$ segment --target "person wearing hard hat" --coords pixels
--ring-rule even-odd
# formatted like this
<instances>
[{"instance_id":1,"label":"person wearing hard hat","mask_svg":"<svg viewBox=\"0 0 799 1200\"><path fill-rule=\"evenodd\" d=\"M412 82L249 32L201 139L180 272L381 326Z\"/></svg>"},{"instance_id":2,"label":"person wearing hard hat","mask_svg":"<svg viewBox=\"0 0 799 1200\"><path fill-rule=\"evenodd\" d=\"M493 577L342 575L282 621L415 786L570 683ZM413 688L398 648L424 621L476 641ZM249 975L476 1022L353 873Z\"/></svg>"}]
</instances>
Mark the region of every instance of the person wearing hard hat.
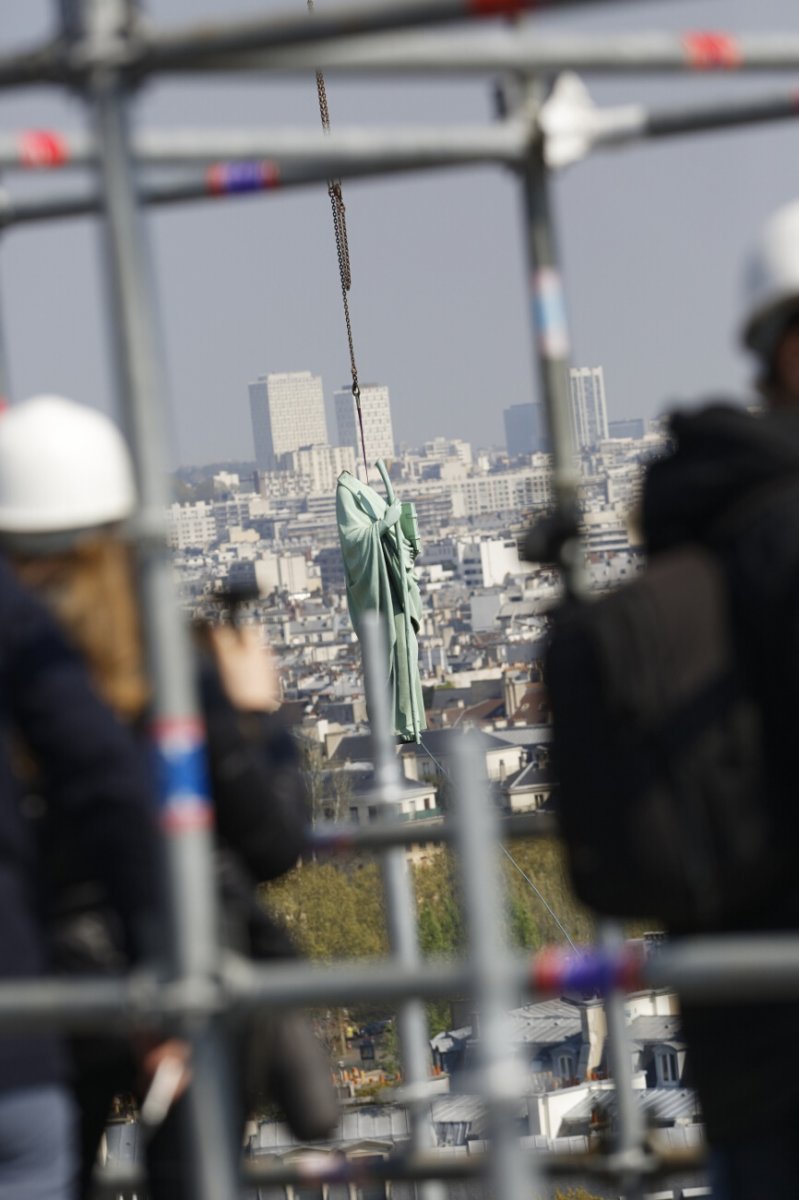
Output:
<instances>
[{"instance_id":1,"label":"person wearing hard hat","mask_svg":"<svg viewBox=\"0 0 799 1200\"><path fill-rule=\"evenodd\" d=\"M60 396L47 395L20 402L0 416L0 539L21 577L45 599L84 654L98 690L124 720L138 730L145 725L150 697L150 682L145 668L131 554L121 524L135 512L136 490L130 456L121 433L107 416ZM270 656L262 649L257 629L220 626L205 631L203 645L212 657L198 673L208 738L209 764L217 836L227 855L220 881L228 924L244 923L239 939L257 957L281 957L294 952L289 941L253 900L253 882L275 878L294 866L303 848L307 823L306 790L293 738L278 715L279 685ZM132 1067L124 1047L114 1053L107 1038L75 1044L79 1066L76 1090L82 1111L82 1185L87 1195L97 1148L114 1093L133 1089ZM315 1091L301 1090L297 1071L276 1098L299 1138L323 1137L336 1122L338 1116L326 1062L298 1028L285 1029L285 1043L310 1073L316 1060ZM179 1123L171 1118L151 1142L151 1192L156 1197L182 1195L175 1158ZM263 1065L266 1051L260 1050L269 1030L249 1040L248 1060ZM46 847L63 843L64 832L54 827L48 815L42 831ZM263 1090L265 1070L279 1071L274 1046L271 1059L252 1086ZM84 880L68 876L60 881L64 892Z\"/></svg>"},{"instance_id":2,"label":"person wearing hard hat","mask_svg":"<svg viewBox=\"0 0 799 1200\"><path fill-rule=\"evenodd\" d=\"M50 882L42 870L18 781L14 776L12 748L23 748L26 756L37 763L38 794L63 826L71 830L71 841L104 888L108 906L122 923L124 952L136 959L152 956L160 915L156 897L154 801L139 747L96 694L83 663L39 600L20 584L4 561L0 561L0 900L2 911L0 975L6 983L18 978L28 981L49 972L50 956L40 908ZM0 1196L15 1200L75 1200L78 1170L77 1123L65 1038L54 1031L23 1030L0 1032Z\"/></svg>"},{"instance_id":3,"label":"person wearing hard hat","mask_svg":"<svg viewBox=\"0 0 799 1200\"><path fill-rule=\"evenodd\" d=\"M778 933L799 931L799 875L794 866L799 837L795 743L799 719L799 419L799 201L782 208L766 224L746 265L744 317L739 336L756 361L756 380L764 405L754 410L718 401L696 412L683 412L671 417L672 450L648 470L643 489L642 521L648 552L653 554L696 543L716 553L725 569L738 670L760 719L764 747L760 794L770 838L762 849L770 886L763 897L713 932ZM759 1200L763 1197L799 1197L799 1003L796 996L776 1002L766 995L755 1002L718 1005L682 1003L691 1077L697 1088L713 1154L715 1200ZM730 829L730 835L747 838L747 830Z\"/></svg>"},{"instance_id":4,"label":"person wearing hard hat","mask_svg":"<svg viewBox=\"0 0 799 1200\"><path fill-rule=\"evenodd\" d=\"M759 386L766 402L771 409L799 406L799 201L778 210L767 223L747 264L746 277L747 308L742 330L742 342L755 355L760 367Z\"/></svg>"}]
</instances>

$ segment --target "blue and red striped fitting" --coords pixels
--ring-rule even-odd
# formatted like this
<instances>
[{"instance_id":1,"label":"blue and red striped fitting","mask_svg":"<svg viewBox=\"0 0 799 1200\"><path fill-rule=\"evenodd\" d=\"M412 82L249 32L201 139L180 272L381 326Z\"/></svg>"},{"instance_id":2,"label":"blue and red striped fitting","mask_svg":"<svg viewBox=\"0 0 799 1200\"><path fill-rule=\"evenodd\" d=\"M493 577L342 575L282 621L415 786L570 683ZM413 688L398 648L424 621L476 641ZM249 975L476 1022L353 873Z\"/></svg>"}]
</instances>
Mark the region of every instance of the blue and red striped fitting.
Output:
<instances>
[{"instance_id":1,"label":"blue and red striped fitting","mask_svg":"<svg viewBox=\"0 0 799 1200\"><path fill-rule=\"evenodd\" d=\"M51 168L63 166L70 158L66 140L58 133L42 130L26 130L19 135L19 149L20 165L29 168Z\"/></svg>"},{"instance_id":2,"label":"blue and red striped fitting","mask_svg":"<svg viewBox=\"0 0 799 1200\"><path fill-rule=\"evenodd\" d=\"M346 852L357 848L357 839L351 834L345 832L332 835L325 835L310 840L310 848L317 852L336 854Z\"/></svg>"},{"instance_id":3,"label":"blue and red striped fitting","mask_svg":"<svg viewBox=\"0 0 799 1200\"><path fill-rule=\"evenodd\" d=\"M196 717L159 718L151 725L159 783L159 814L161 827L170 834L179 834L195 829L208 827L214 824L205 749L205 729L203 721Z\"/></svg>"},{"instance_id":4,"label":"blue and red striped fitting","mask_svg":"<svg viewBox=\"0 0 799 1200\"><path fill-rule=\"evenodd\" d=\"M620 951L613 953L595 949L589 949L575 953L552 947L542 950L532 960L530 976L533 990L538 994L560 995L572 993L604 995L614 990L630 992L643 988L642 970L643 952L624 946Z\"/></svg>"},{"instance_id":5,"label":"blue and red striped fitting","mask_svg":"<svg viewBox=\"0 0 799 1200\"><path fill-rule=\"evenodd\" d=\"M271 161L241 161L215 164L208 169L206 177L208 192L213 195L226 195L267 190L281 186L279 165Z\"/></svg>"},{"instance_id":6,"label":"blue and red striped fitting","mask_svg":"<svg viewBox=\"0 0 799 1200\"><path fill-rule=\"evenodd\" d=\"M740 66L743 58L739 42L735 37L725 33L703 31L686 33L681 40L689 65L699 70L712 69L734 69Z\"/></svg>"}]
</instances>

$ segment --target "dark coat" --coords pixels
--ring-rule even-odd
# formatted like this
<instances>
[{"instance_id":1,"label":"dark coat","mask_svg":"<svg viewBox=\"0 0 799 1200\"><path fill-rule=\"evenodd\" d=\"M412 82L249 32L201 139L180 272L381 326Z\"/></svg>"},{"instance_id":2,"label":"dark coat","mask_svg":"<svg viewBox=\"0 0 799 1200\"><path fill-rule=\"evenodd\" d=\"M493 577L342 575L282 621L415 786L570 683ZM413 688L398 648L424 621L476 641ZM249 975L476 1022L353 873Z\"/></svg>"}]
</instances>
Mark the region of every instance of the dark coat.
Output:
<instances>
[{"instance_id":1,"label":"dark coat","mask_svg":"<svg viewBox=\"0 0 799 1200\"><path fill-rule=\"evenodd\" d=\"M30 824L23 814L7 748L14 734L22 739L36 759L51 807L70 825L120 917L127 952L134 958L148 951L155 924L153 876L155 841L149 780L139 748L93 691L81 659L68 647L52 619L40 603L18 584L6 564L0 562L0 718L5 736L0 754L0 909L3 923L0 941L0 978L40 975L49 968L45 938L38 912L44 878ZM60 1039L54 1035L0 1035L0 1090L54 1081L64 1073Z\"/></svg>"},{"instance_id":2,"label":"dark coat","mask_svg":"<svg viewBox=\"0 0 799 1200\"><path fill-rule=\"evenodd\" d=\"M217 831L221 844L237 853L255 880L261 882L277 878L296 864L305 844L310 816L307 794L295 739L279 714L241 713L234 708L225 694L216 671L206 668L201 672L201 697L207 732L209 765Z\"/></svg>"},{"instance_id":3,"label":"dark coat","mask_svg":"<svg viewBox=\"0 0 799 1200\"><path fill-rule=\"evenodd\" d=\"M794 863L799 843L799 779L795 749L799 717L799 411L755 415L718 403L697 413L672 417L673 450L649 469L643 495L643 525L650 554L685 543L698 543L719 551L728 575L736 640L745 679L762 710L766 764L762 799L774 819L773 892L736 924L739 931L799 930L799 878ZM699 1092L711 1140L723 1141L799 1120L799 1002L684 1007L684 1027L689 1046L691 1069Z\"/></svg>"},{"instance_id":4,"label":"dark coat","mask_svg":"<svg viewBox=\"0 0 799 1200\"><path fill-rule=\"evenodd\" d=\"M198 676L202 713L205 722L216 840L215 871L222 918L221 935L228 947L259 960L292 957L297 953L287 933L268 914L255 895L255 884L279 877L297 862L306 840L310 811L296 742L279 714L244 713L232 707L211 661L200 658ZM59 867L60 825L49 813L40 834L58 882L55 907L62 915L56 924L58 961L66 973L123 969L125 964L108 923L102 883L75 851ZM73 1087L80 1111L81 1195L91 1195L91 1180L97 1149L114 1095L138 1089L138 1071L126 1039L92 1035L72 1039ZM147 1147L151 1195L176 1200L183 1195L181 1154L185 1148L185 1100L176 1104ZM243 1117L243 1095L230 1096L231 1107ZM88 913L92 938L84 938L81 918ZM101 912L99 944L92 915ZM146 746L140 745L141 758L146 759ZM251 1046L246 1046L247 1057L254 1058ZM239 1029L239 1042L247 1034Z\"/></svg>"}]
</instances>

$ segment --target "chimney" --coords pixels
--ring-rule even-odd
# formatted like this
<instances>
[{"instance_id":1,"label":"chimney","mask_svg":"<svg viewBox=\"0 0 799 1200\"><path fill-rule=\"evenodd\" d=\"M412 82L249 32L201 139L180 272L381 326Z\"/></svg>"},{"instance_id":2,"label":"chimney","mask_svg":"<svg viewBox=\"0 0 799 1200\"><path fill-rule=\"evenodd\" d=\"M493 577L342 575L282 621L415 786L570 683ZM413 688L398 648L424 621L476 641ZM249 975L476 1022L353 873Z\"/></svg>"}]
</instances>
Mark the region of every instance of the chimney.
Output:
<instances>
[{"instance_id":1,"label":"chimney","mask_svg":"<svg viewBox=\"0 0 799 1200\"><path fill-rule=\"evenodd\" d=\"M600 1069L603 1061L607 1029L605 1010L601 1000L588 1000L580 1004L582 1044L578 1066L578 1075L584 1079L589 1078L592 1072Z\"/></svg>"}]
</instances>

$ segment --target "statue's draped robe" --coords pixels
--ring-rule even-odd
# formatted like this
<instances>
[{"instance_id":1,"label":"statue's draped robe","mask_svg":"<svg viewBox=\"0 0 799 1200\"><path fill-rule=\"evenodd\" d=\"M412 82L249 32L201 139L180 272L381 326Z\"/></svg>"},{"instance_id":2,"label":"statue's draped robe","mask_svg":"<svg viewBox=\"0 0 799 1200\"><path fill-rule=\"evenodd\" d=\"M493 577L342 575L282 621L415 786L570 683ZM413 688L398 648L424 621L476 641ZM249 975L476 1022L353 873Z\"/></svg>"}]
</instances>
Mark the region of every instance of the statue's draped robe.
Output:
<instances>
[{"instance_id":1,"label":"statue's draped robe","mask_svg":"<svg viewBox=\"0 0 799 1200\"><path fill-rule=\"evenodd\" d=\"M404 537L404 563L399 562L396 539L399 524L381 534L380 523L387 509L386 501L375 491L346 471L339 476L336 497L337 521L345 571L348 606L354 629L360 638L360 623L364 611L376 611L381 616L389 655L388 674L393 697L395 734L405 741L414 741L412 697L415 698L418 729L425 730L424 706L418 667L418 649L416 636L421 622L421 599L411 564L410 545ZM406 575L408 613L410 617L410 645L406 647L406 628L401 571Z\"/></svg>"}]
</instances>

